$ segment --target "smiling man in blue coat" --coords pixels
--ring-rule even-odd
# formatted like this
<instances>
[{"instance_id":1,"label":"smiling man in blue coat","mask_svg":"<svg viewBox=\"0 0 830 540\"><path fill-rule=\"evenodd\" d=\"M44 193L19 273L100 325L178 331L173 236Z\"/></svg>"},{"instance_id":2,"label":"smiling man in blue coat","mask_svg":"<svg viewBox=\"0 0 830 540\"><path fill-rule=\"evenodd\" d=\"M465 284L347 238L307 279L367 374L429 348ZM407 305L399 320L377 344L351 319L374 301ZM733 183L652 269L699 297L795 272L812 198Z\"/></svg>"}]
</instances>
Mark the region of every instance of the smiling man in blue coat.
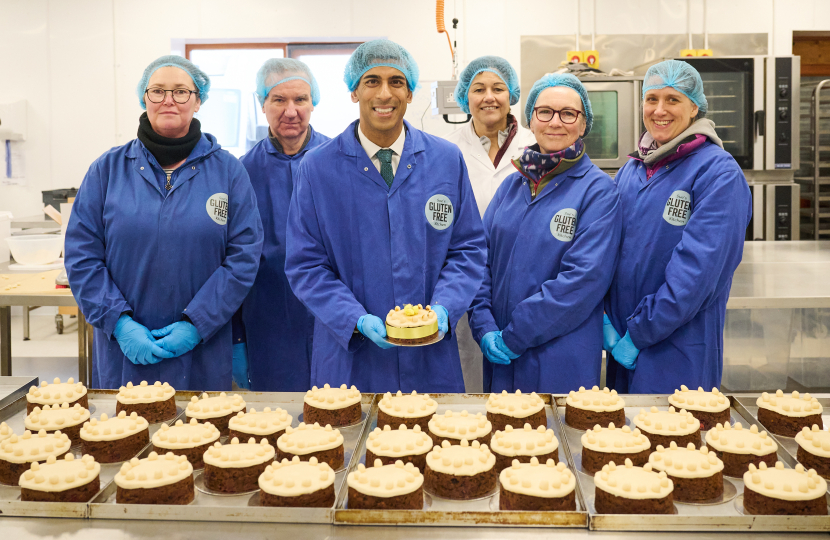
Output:
<instances>
[{"instance_id":1,"label":"smiling man in blue coat","mask_svg":"<svg viewBox=\"0 0 830 540\"><path fill-rule=\"evenodd\" d=\"M418 82L418 67L405 48L384 39L361 44L349 60L344 77L354 102L360 105L360 118L337 137L308 152L297 173L288 219L286 274L294 292L316 317L311 368L311 385L355 385L363 392L409 391L434 392L464 392L457 342L451 329L469 306L483 279L486 247L482 225L461 152L455 145L417 130L402 119ZM406 304L431 305L439 318L439 330L448 333L441 342L421 347L397 347L387 342L384 320L387 311Z\"/></svg>"}]
</instances>

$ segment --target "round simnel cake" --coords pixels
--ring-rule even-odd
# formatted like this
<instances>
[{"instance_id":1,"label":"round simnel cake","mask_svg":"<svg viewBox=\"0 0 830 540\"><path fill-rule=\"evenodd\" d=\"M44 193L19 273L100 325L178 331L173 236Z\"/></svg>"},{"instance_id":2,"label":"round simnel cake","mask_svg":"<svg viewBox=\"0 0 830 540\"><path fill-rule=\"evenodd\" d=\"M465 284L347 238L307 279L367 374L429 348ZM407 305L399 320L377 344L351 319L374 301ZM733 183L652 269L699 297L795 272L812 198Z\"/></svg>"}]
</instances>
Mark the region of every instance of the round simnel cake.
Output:
<instances>
[{"instance_id":1,"label":"round simnel cake","mask_svg":"<svg viewBox=\"0 0 830 540\"><path fill-rule=\"evenodd\" d=\"M651 444L648 438L643 435L637 427L632 431L628 425L618 429L613 422L607 427L602 427L598 425L581 436L582 451L581 456L582 469L592 474L602 469L608 463L623 463L629 458L634 466L642 466L646 464L651 450Z\"/></svg>"},{"instance_id":2,"label":"round simnel cake","mask_svg":"<svg viewBox=\"0 0 830 540\"><path fill-rule=\"evenodd\" d=\"M638 415L634 417L633 423L650 441L653 449L660 445L668 448L673 440L678 446L685 447L692 442L697 449L701 445L700 428L700 422L691 414L683 410L677 411L674 407L670 406L667 411L658 410L654 405L648 411L641 409Z\"/></svg>"},{"instance_id":3,"label":"round simnel cake","mask_svg":"<svg viewBox=\"0 0 830 540\"><path fill-rule=\"evenodd\" d=\"M484 444L489 443L492 433L492 423L480 413L472 415L467 411L456 412L448 410L441 415L435 414L428 423L428 432L435 445L440 444L444 441L448 441L452 444L459 444L461 440L474 441Z\"/></svg>"},{"instance_id":4,"label":"round simnel cake","mask_svg":"<svg viewBox=\"0 0 830 540\"><path fill-rule=\"evenodd\" d=\"M237 437L241 440L245 440L250 437L256 437L257 439L266 438L271 445L276 447L276 442L283 433L286 427L291 425L294 418L281 408L272 409L266 406L261 412L253 408L247 412L240 412L229 420L229 438Z\"/></svg>"},{"instance_id":5,"label":"round simnel cake","mask_svg":"<svg viewBox=\"0 0 830 540\"><path fill-rule=\"evenodd\" d=\"M500 472L515 462L529 463L533 458L542 463L552 460L554 464L558 463L558 454L559 442L552 429L547 429L543 426L539 426L534 430L530 424L525 424L523 428L514 429L510 424L502 431L496 431L491 440L490 449L496 457L496 471Z\"/></svg>"},{"instance_id":6,"label":"round simnel cake","mask_svg":"<svg viewBox=\"0 0 830 540\"><path fill-rule=\"evenodd\" d=\"M258 489L258 479L275 457L275 450L264 437L258 444L252 436L246 443L240 443L239 438L233 438L228 445L217 442L204 454L204 479L205 487L216 492L227 493L242 493Z\"/></svg>"},{"instance_id":7,"label":"round simnel cake","mask_svg":"<svg viewBox=\"0 0 830 540\"><path fill-rule=\"evenodd\" d=\"M649 458L649 462L657 471L665 471L674 484L674 499L678 501L690 502L711 500L721 496L724 492L723 475L724 464L713 452L709 452L707 446L702 446L698 451L691 442L686 448L679 447L673 441L668 449L659 445Z\"/></svg>"},{"instance_id":8,"label":"round simnel cake","mask_svg":"<svg viewBox=\"0 0 830 540\"><path fill-rule=\"evenodd\" d=\"M594 475L595 491L595 505L597 513L606 514L670 514L674 512L673 495L673 484L665 472L655 472L649 462L642 467L635 467L630 459L626 459L623 466L618 466L612 462L606 465Z\"/></svg>"},{"instance_id":9,"label":"round simnel cake","mask_svg":"<svg viewBox=\"0 0 830 540\"><path fill-rule=\"evenodd\" d=\"M100 466L92 456L86 455L77 460L72 453L66 453L60 461L53 456L49 456L45 463L32 463L30 469L21 476L19 482L21 489L21 500L33 502L76 502L83 503L89 501L100 489Z\"/></svg>"},{"instance_id":10,"label":"round simnel cake","mask_svg":"<svg viewBox=\"0 0 830 540\"><path fill-rule=\"evenodd\" d=\"M31 414L35 406L51 405L60 405L63 403L67 403L72 406L77 403L85 408L89 408L88 402L87 389L81 382L75 383L74 378L70 378L63 384L59 378L55 378L51 384L43 380L40 387L31 386L26 396L27 400L27 414Z\"/></svg>"},{"instance_id":11,"label":"round simnel cake","mask_svg":"<svg viewBox=\"0 0 830 540\"><path fill-rule=\"evenodd\" d=\"M149 423L134 412L128 416L125 411L121 411L117 416L110 418L105 414L100 415L100 420L94 418L87 422L80 431L84 452L91 455L100 463L113 463L127 460L137 455L149 442Z\"/></svg>"},{"instance_id":12,"label":"round simnel cake","mask_svg":"<svg viewBox=\"0 0 830 540\"><path fill-rule=\"evenodd\" d=\"M802 464L798 463L794 469L786 469L780 460L772 467L767 467L766 462L757 467L750 463L749 470L743 475L744 487L743 507L747 513L757 515L828 515L828 510L826 498L827 482L812 469L806 471Z\"/></svg>"},{"instance_id":13,"label":"round simnel cake","mask_svg":"<svg viewBox=\"0 0 830 540\"><path fill-rule=\"evenodd\" d=\"M425 487L431 493L447 499L466 500L484 496L494 491L497 486L498 475L495 468L496 459L486 444L481 444L476 440L470 445L466 439L462 439L460 444L454 446L445 440L440 447L436 446L428 455L424 476Z\"/></svg>"},{"instance_id":14,"label":"round simnel cake","mask_svg":"<svg viewBox=\"0 0 830 540\"><path fill-rule=\"evenodd\" d=\"M365 467L362 463L358 465L357 470L347 475L348 497L348 508L355 509L398 510L403 509L418 510L422 509L424 504L423 495L424 477L418 469L410 463L405 464L401 461L397 461L393 464L384 465L379 459L374 462L373 467Z\"/></svg>"},{"instance_id":15,"label":"round simnel cake","mask_svg":"<svg viewBox=\"0 0 830 540\"><path fill-rule=\"evenodd\" d=\"M807 468L811 469L815 469L817 473L825 479L830 478L830 432L820 430L818 426L814 424L811 428L804 427L801 432L796 435L795 440L798 445L797 456L797 460Z\"/></svg>"},{"instance_id":16,"label":"round simnel cake","mask_svg":"<svg viewBox=\"0 0 830 540\"><path fill-rule=\"evenodd\" d=\"M517 429L529 423L532 428L547 427L547 420L544 401L534 391L530 394L524 394L518 389L514 394L508 394L505 390L500 394L490 394L486 404L486 410L487 418L492 424L494 431L502 431L509 425Z\"/></svg>"},{"instance_id":17,"label":"round simnel cake","mask_svg":"<svg viewBox=\"0 0 830 540\"><path fill-rule=\"evenodd\" d=\"M228 396L225 392L221 392L218 396L210 396L206 393L201 394L201 400L195 396L192 397L190 402L187 406L185 412L187 420L195 419L200 422L204 422L208 421L216 427L222 435L226 435L230 432L228 425L231 418L239 412L245 412L246 408L246 403L240 395L236 394L232 396Z\"/></svg>"},{"instance_id":18,"label":"round simnel cake","mask_svg":"<svg viewBox=\"0 0 830 540\"><path fill-rule=\"evenodd\" d=\"M427 431L429 419L436 413L438 403L427 394L419 394L413 390L411 394L403 394L400 390L394 395L388 391L378 403L377 426L381 428L387 425L397 428L401 424L412 430L418 424L423 431Z\"/></svg>"},{"instance_id":19,"label":"round simnel cake","mask_svg":"<svg viewBox=\"0 0 830 540\"><path fill-rule=\"evenodd\" d=\"M429 342L438 335L438 322L436 314L428 304L425 309L421 304L416 305L406 304L402 310L398 305L387 314L386 320L387 342L399 344L416 344Z\"/></svg>"},{"instance_id":20,"label":"round simnel cake","mask_svg":"<svg viewBox=\"0 0 830 540\"><path fill-rule=\"evenodd\" d=\"M606 387L601 390L595 385L590 391L581 386L578 392L570 391L566 399L566 406L565 421L568 426L582 430L592 429L596 424L605 427L612 423L618 426L625 425L625 403L622 397L617 394L616 390L610 390Z\"/></svg>"},{"instance_id":21,"label":"round simnel cake","mask_svg":"<svg viewBox=\"0 0 830 540\"><path fill-rule=\"evenodd\" d=\"M66 402L61 405L52 405L36 406L30 414L25 417L24 424L25 429L35 432L43 429L49 432L60 431L68 436L73 443L80 443L80 431L83 424L90 419L90 411L77 403L71 407Z\"/></svg>"},{"instance_id":22,"label":"round simnel cake","mask_svg":"<svg viewBox=\"0 0 830 540\"><path fill-rule=\"evenodd\" d=\"M499 477L500 491L499 504L500 510L553 511L576 511L575 489L576 485L575 475L561 462L557 464L550 458L543 464L534 456L529 463L521 463L517 460L513 461L512 465L501 472Z\"/></svg>"},{"instance_id":23,"label":"round simnel cake","mask_svg":"<svg viewBox=\"0 0 830 540\"><path fill-rule=\"evenodd\" d=\"M783 391L778 389L773 397L765 392L757 399L756 403L758 407L758 421L772 433L789 437L793 437L805 427L809 428L814 424L823 429L822 415L823 408L816 398L812 397L809 393L801 394L797 391L793 391L791 395L784 395Z\"/></svg>"},{"instance_id":24,"label":"round simnel cake","mask_svg":"<svg viewBox=\"0 0 830 540\"><path fill-rule=\"evenodd\" d=\"M39 430L35 435L27 429L21 436L13 435L0 444L0 483L11 485L17 485L22 474L29 469L31 463L45 461L51 456L58 458L69 452L71 445L69 437L59 431L48 433L44 430Z\"/></svg>"},{"instance_id":25,"label":"round simnel cake","mask_svg":"<svg viewBox=\"0 0 830 540\"><path fill-rule=\"evenodd\" d=\"M759 432L757 425L753 424L749 429L744 429L741 423L737 421L733 426L728 423L718 424L707 432L705 439L706 445L724 462L724 475L740 478L747 471L750 464L758 466L763 462L773 467L777 459L778 444L764 431Z\"/></svg>"},{"instance_id":26,"label":"round simnel cake","mask_svg":"<svg viewBox=\"0 0 830 540\"><path fill-rule=\"evenodd\" d=\"M196 419L192 419L186 424L181 420L177 420L173 427L165 423L155 433L152 438L154 450L160 454L171 452L176 455L185 456L195 470L204 468L204 454L212 444L220 439L220 431L209 422L199 424Z\"/></svg>"},{"instance_id":27,"label":"round simnel cake","mask_svg":"<svg viewBox=\"0 0 830 540\"><path fill-rule=\"evenodd\" d=\"M260 490L260 504L264 506L283 507L333 507L335 500L335 492L334 487L335 473L328 464L319 462L314 456L308 461L302 461L296 456L290 461L284 459L280 462L276 461L268 466L258 480Z\"/></svg>"},{"instance_id":28,"label":"round simnel cake","mask_svg":"<svg viewBox=\"0 0 830 540\"><path fill-rule=\"evenodd\" d=\"M175 389L166 382L156 381L151 387L146 381L142 381L139 386L135 386L129 381L125 386L121 386L116 397L116 413L123 411L129 414L133 412L146 419L150 424L154 424L175 418L177 414L177 410L175 402Z\"/></svg>"},{"instance_id":29,"label":"round simnel cake","mask_svg":"<svg viewBox=\"0 0 830 540\"><path fill-rule=\"evenodd\" d=\"M335 389L326 383L323 388L314 387L305 394L303 409L303 422L307 424L319 423L321 425L330 425L334 427L347 426L360 422L362 413L361 404L362 396L354 385L349 388L344 384Z\"/></svg>"},{"instance_id":30,"label":"round simnel cake","mask_svg":"<svg viewBox=\"0 0 830 540\"><path fill-rule=\"evenodd\" d=\"M124 463L114 478L116 486L116 503L123 504L187 505L194 500L195 490L192 466L184 456L177 456L169 452L163 456L152 451L147 458L141 459L136 458Z\"/></svg>"},{"instance_id":31,"label":"round simnel cake","mask_svg":"<svg viewBox=\"0 0 830 540\"><path fill-rule=\"evenodd\" d=\"M304 461L308 461L312 457L316 457L318 461L326 463L336 471L343 466L345 453L344 446L344 438L338 429L334 429L329 425L322 427L316 423L311 425L301 422L297 428L287 427L284 434L277 441L277 460L287 459L292 460L295 455Z\"/></svg>"},{"instance_id":32,"label":"round simnel cake","mask_svg":"<svg viewBox=\"0 0 830 540\"><path fill-rule=\"evenodd\" d=\"M718 391L714 386L711 391L704 391L701 386L696 390L691 390L683 384L680 389L675 391L668 399L669 403L677 409L684 409L700 421L702 430L710 429L719 423L728 423L730 419L730 400Z\"/></svg>"},{"instance_id":33,"label":"round simnel cake","mask_svg":"<svg viewBox=\"0 0 830 540\"><path fill-rule=\"evenodd\" d=\"M374 463L377 458L385 465L392 464L399 460L405 463L411 463L423 473L425 467L427 453L432 450L433 442L430 436L421 430L420 425L415 425L414 429L409 429L404 425L400 425L397 429L393 429L388 424L382 428L377 428L369 435L366 445L366 463Z\"/></svg>"}]
</instances>

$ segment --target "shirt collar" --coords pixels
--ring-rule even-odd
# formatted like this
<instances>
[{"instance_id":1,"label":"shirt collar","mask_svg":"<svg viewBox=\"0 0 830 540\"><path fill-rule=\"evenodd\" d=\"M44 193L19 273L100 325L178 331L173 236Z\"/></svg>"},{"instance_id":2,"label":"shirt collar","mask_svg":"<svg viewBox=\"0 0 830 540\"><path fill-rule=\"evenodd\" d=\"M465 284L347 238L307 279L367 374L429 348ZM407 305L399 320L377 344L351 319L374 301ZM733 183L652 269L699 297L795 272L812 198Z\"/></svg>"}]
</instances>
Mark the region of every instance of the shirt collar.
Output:
<instances>
[{"instance_id":1,"label":"shirt collar","mask_svg":"<svg viewBox=\"0 0 830 540\"><path fill-rule=\"evenodd\" d=\"M369 138L362 131L362 127L358 126L357 132L359 133L358 137L361 145L366 152L370 159L374 157L379 149L383 148L370 141ZM397 156L401 157L404 146L407 128L404 125L399 136L389 147Z\"/></svg>"}]
</instances>

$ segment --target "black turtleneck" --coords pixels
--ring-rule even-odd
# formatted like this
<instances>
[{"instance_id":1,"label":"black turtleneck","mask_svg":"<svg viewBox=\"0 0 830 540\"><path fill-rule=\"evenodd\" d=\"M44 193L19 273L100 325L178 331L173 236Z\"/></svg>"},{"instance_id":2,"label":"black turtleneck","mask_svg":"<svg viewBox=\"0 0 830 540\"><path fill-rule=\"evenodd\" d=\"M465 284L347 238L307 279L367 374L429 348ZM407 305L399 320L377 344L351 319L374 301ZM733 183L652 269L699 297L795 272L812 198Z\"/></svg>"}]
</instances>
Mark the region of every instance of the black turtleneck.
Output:
<instances>
[{"instance_id":1,"label":"black turtleneck","mask_svg":"<svg viewBox=\"0 0 830 540\"><path fill-rule=\"evenodd\" d=\"M194 149L201 137L200 121L196 118L192 119L187 135L180 138L166 138L154 131L146 112L141 115L138 131L138 138L156 159L163 168L169 167L186 159Z\"/></svg>"}]
</instances>

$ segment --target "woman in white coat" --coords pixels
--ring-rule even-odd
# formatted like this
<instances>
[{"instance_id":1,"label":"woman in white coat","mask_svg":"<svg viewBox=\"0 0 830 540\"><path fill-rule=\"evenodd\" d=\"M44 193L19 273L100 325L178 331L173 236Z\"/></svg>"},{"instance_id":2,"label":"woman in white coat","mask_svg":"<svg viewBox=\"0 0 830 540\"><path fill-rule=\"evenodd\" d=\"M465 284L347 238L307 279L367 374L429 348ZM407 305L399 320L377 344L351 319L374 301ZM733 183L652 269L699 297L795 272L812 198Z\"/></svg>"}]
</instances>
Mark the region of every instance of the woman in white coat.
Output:
<instances>
[{"instance_id":1,"label":"woman in white coat","mask_svg":"<svg viewBox=\"0 0 830 540\"><path fill-rule=\"evenodd\" d=\"M462 151L479 211L482 216L502 181L516 170L511 163L513 158L520 156L524 148L536 142L532 133L519 125L517 120L510 112L510 106L519 103L520 89L518 77L514 69L505 59L495 56L483 56L472 61L461 73L455 92L455 100L464 112L472 115L472 122L463 125L448 135L446 139L456 144ZM483 356L478 344L473 338L465 315L458 323L456 330L466 392L481 392L483 388L482 360Z\"/></svg>"}]
</instances>

